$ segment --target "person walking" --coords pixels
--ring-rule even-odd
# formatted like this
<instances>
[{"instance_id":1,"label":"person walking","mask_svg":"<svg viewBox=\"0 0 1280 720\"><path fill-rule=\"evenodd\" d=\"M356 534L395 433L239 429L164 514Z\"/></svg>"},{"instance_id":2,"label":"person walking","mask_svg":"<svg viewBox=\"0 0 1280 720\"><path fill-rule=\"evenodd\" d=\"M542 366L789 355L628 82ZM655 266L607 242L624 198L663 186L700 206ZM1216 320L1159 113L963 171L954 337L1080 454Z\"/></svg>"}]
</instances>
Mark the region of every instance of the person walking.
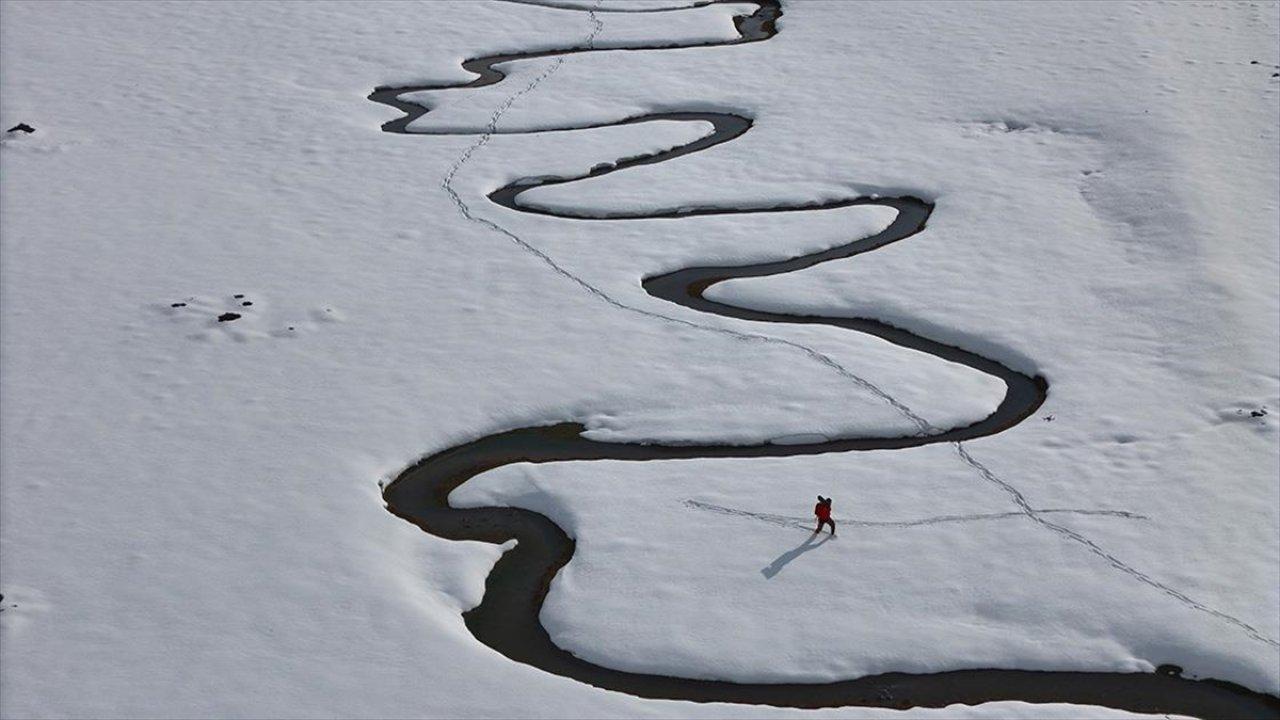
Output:
<instances>
[{"instance_id":1,"label":"person walking","mask_svg":"<svg viewBox=\"0 0 1280 720\"><path fill-rule=\"evenodd\" d=\"M814 534L820 533L824 525L829 525L832 537L836 535L835 523L831 520L831 514L832 500L819 495L817 504L815 505L814 512L818 522Z\"/></svg>"}]
</instances>

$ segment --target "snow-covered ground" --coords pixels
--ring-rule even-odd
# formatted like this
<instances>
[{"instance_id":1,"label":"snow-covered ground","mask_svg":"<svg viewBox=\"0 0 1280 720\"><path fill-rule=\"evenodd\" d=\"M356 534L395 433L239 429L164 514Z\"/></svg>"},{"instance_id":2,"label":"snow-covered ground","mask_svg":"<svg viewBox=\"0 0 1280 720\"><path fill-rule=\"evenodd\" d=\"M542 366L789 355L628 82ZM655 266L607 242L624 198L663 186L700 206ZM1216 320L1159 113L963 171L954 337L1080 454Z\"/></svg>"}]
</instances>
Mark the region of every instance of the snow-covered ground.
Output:
<instances>
[{"instance_id":1,"label":"snow-covered ground","mask_svg":"<svg viewBox=\"0 0 1280 720\"><path fill-rule=\"evenodd\" d=\"M0 124L37 127L0 147L0 427L0 715L49 716L781 715L777 710L635 700L516 665L475 642L459 615L477 602L497 547L433 539L383 510L378 485L424 454L507 427L577 418L602 439L758 441L798 433L910 432L893 408L786 346L752 343L615 309L563 278L514 243L463 218L440 184L475 137L385 135L377 128L396 114L363 98L376 85L470 80L458 63L477 54L578 45L595 29L587 13L512 3L3 3L0 7ZM1047 513L1058 534L1023 517L938 518L1011 513L1009 495L956 458L954 447L778 460L566 464L499 469L455 492L458 504L511 504L543 511L578 539L577 554L553 587L542 619L559 644L600 664L705 677L820 680L884 671L992 667L1135 670L1166 662L1275 694L1280 688L1280 543L1276 415L1280 405L1277 5L790 3L773 40L737 47L572 55L501 116L500 131L586 124L670 109L738 110L757 119L747 136L703 154L524 196L527 203L588 210L656 209L717 202L736 205L911 192L938 202L927 232L875 253L785 277L728 283L711 297L789 311L832 311L875 316L1048 376L1051 396L1036 418L966 448L1038 509L1119 510L1141 516ZM760 327L671 307L644 294L638 279L686 265L758 260L826 247L882 228L889 216L875 208L669 221L571 222L504 211L483 195L515 177L573 172L704 135L702 123L652 123L572 133L496 137L470 156L450 182L474 213L500 223L621 303L706 325L777 335L825 352L940 427L975 420L994 409L1004 388L969 370L830 328ZM734 5L665 13L602 13L597 45L731 39ZM507 82L476 90L427 93L436 107L414 129L481 128L500 104L558 62L551 58L509 65ZM806 518L815 494L834 495L842 538L817 545L785 518ZM912 717L1018 717L1028 705L907 712ZM1036 716L1078 716L1082 708L1035 706ZM805 714L879 718L885 711L839 710Z\"/></svg>"}]
</instances>

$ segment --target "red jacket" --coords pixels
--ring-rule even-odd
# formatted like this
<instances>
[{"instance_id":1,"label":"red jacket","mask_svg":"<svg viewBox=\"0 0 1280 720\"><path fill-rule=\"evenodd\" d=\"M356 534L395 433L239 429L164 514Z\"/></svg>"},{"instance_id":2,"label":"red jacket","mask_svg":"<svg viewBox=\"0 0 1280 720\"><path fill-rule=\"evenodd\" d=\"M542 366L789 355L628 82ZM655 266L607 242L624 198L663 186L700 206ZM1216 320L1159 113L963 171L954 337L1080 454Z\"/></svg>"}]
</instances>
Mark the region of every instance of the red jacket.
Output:
<instances>
[{"instance_id":1,"label":"red jacket","mask_svg":"<svg viewBox=\"0 0 1280 720\"><path fill-rule=\"evenodd\" d=\"M831 515L830 505L820 502L815 505L814 514L821 520L829 520Z\"/></svg>"}]
</instances>

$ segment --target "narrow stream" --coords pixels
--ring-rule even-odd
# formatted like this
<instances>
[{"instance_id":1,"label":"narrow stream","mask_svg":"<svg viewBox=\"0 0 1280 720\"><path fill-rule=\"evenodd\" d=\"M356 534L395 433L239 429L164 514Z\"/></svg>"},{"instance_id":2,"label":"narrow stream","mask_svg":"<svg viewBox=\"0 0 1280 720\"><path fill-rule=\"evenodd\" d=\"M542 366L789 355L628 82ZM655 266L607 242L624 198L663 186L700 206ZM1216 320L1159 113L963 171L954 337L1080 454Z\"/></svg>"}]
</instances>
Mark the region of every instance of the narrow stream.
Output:
<instances>
[{"instance_id":1,"label":"narrow stream","mask_svg":"<svg viewBox=\"0 0 1280 720\"><path fill-rule=\"evenodd\" d=\"M510 463L608 459L638 461L689 458L774 457L918 447L938 443L954 443L959 454L976 466L959 442L1001 433L1034 413L1049 390L1044 378L1025 375L981 355L868 318L782 314L715 302L703 296L709 287L724 280L782 274L871 251L923 231L934 207L918 197L853 198L823 203L761 207L697 207L657 212L578 214L521 205L519 195L532 188L567 183L698 152L730 141L751 130L751 119L740 113L666 112L598 124L527 131L518 134L673 120L711 123L712 133L676 148L620 160L575 177L521 180L491 192L488 199L505 208L574 220L680 218L697 215L808 211L860 205L889 206L898 216L880 233L816 253L750 265L691 267L642 280L649 295L701 312L760 323L818 324L872 335L902 347L960 364L999 378L1007 386L1004 398L992 414L967 426L940 431L884 395L917 425L919 433L893 437L864 436L788 445L634 444L597 442L581 436L585 426L571 422L499 432L431 455L403 473L384 489L389 511L440 538L503 543L516 538L515 548L503 554L487 579L482 603L463 615L468 628L480 642L514 660L595 686L648 698L798 707L872 706L898 708L1007 700L1080 703L1147 712L1174 712L1208 718L1249 717L1280 718L1280 699L1222 681L1182 679L1170 665L1158 673L1060 672L984 669L922 674L891 673L831 683L734 683L625 672L589 663L554 645L539 619L552 580L574 554L575 541L544 515L517 508L452 509L447 501L451 491L478 474ZM406 113L381 127L390 133L481 135L473 150L497 131L497 116L484 131L409 131L408 125L430 109L399 98L411 92L492 85L506 77L495 66L505 62L602 50L644 50L694 46L658 45L621 48L594 45L595 32L583 47L485 56L462 63L478 78L466 84L377 88L368 98ZM774 36L781 7L776 0L755 0L756 12L734 19L740 38L707 46L763 41ZM461 213L504 234L562 274L620 308L683 324L690 321L624 305L556 265L553 260L490 220L477 219L455 194ZM1012 491L1024 514L1053 531L1063 529L1041 518ZM823 363L825 356L791 341L773 340L793 346ZM750 338L748 334L707 325L707 329ZM465 153L449 176L466 161Z\"/></svg>"}]
</instances>

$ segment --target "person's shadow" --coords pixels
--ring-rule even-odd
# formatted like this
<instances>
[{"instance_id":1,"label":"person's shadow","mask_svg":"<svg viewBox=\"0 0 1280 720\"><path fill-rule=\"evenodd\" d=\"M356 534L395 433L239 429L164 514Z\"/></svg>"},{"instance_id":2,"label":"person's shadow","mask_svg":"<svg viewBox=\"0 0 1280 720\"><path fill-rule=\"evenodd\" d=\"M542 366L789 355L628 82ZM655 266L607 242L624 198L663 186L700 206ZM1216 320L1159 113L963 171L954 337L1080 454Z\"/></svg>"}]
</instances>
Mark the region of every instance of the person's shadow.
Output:
<instances>
[{"instance_id":1,"label":"person's shadow","mask_svg":"<svg viewBox=\"0 0 1280 720\"><path fill-rule=\"evenodd\" d=\"M834 536L827 534L821 534L822 540L818 540L820 534L814 532L800 545L784 553L774 560L767 566L760 571L766 579L771 579L776 575L788 564L803 554L819 547Z\"/></svg>"}]
</instances>

